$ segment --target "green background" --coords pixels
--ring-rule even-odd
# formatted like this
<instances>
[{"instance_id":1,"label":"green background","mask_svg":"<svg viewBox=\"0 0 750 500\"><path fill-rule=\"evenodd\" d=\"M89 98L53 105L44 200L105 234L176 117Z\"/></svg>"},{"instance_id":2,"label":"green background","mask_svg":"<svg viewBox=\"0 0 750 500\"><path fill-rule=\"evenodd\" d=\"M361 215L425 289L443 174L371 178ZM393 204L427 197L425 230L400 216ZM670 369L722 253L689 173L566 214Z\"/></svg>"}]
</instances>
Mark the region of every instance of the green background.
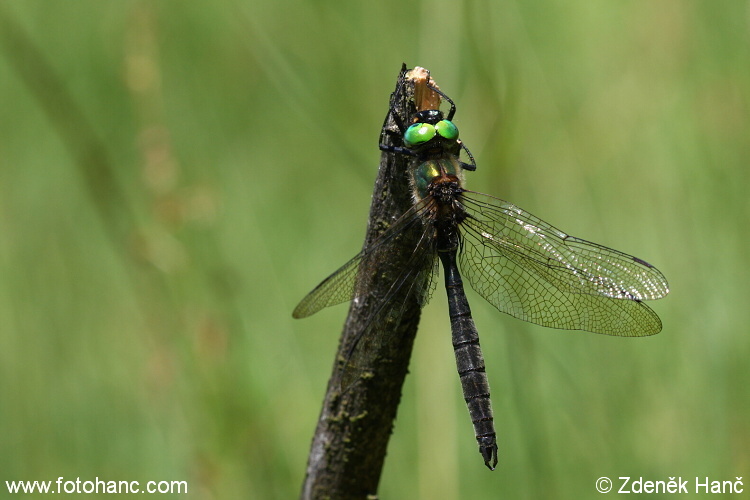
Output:
<instances>
[{"instance_id":1,"label":"green background","mask_svg":"<svg viewBox=\"0 0 750 500\"><path fill-rule=\"evenodd\" d=\"M481 463L455 371L445 300L439 289L426 307L381 481L381 498L599 498L594 482L601 476L665 480L674 476L750 481L750 354L748 281L750 118L750 9L744 1L501 1L451 2L134 1L2 2L0 104L0 480L188 480L191 499L295 498L301 487L311 440L347 307L342 305L300 322L290 317L297 300L361 248L379 156L378 133L402 62L424 66L459 106L455 119L480 168L468 176L468 187L509 200L569 233L637 255L659 267L670 281L672 294L653 305L665 328L654 338L628 339L550 330L509 318L469 291L488 367L500 444L500 467L492 474ZM89 154L97 143L104 154Z\"/></svg>"}]
</instances>

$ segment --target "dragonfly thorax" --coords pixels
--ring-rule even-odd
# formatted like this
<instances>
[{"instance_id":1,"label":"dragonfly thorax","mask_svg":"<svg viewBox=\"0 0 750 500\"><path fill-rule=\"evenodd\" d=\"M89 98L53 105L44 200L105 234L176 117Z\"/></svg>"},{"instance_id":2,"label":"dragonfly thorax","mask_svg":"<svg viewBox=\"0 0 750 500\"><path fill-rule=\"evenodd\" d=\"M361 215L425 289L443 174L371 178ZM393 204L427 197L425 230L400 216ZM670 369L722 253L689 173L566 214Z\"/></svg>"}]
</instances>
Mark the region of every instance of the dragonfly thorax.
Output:
<instances>
[{"instance_id":1,"label":"dragonfly thorax","mask_svg":"<svg viewBox=\"0 0 750 500\"><path fill-rule=\"evenodd\" d=\"M430 197L441 207L446 206L452 206L459 197L462 192L458 178L452 175L448 175L448 176L435 179L428 189Z\"/></svg>"},{"instance_id":2,"label":"dragonfly thorax","mask_svg":"<svg viewBox=\"0 0 750 500\"><path fill-rule=\"evenodd\" d=\"M462 170L455 157L450 156L426 161L417 165L413 171L411 181L415 203L423 201L429 201L435 205L435 209L442 207L450 207L459 198L462 191Z\"/></svg>"}]
</instances>

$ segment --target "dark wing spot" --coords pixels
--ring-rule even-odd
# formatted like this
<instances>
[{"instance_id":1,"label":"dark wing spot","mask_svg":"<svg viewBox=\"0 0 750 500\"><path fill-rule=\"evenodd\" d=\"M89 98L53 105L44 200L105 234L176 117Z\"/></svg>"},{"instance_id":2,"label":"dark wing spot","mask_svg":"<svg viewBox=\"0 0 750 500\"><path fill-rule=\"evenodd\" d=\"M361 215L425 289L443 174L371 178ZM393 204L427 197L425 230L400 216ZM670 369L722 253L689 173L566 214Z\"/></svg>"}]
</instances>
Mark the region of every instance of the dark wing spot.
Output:
<instances>
[{"instance_id":1,"label":"dark wing spot","mask_svg":"<svg viewBox=\"0 0 750 500\"><path fill-rule=\"evenodd\" d=\"M654 266L647 262L641 259L636 257L632 257L632 258L635 262L645 266L649 268L653 268Z\"/></svg>"}]
</instances>

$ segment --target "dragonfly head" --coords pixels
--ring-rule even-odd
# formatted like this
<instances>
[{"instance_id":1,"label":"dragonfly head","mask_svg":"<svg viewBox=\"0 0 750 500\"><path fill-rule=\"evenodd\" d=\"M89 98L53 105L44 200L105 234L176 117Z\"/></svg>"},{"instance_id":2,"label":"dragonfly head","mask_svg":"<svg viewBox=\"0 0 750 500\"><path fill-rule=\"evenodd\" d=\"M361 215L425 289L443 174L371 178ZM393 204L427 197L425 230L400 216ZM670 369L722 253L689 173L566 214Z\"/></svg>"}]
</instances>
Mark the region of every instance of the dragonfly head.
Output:
<instances>
[{"instance_id":1,"label":"dragonfly head","mask_svg":"<svg viewBox=\"0 0 750 500\"><path fill-rule=\"evenodd\" d=\"M428 109L426 110L422 110L415 113L413 121L415 123L428 123L434 125L445 118L443 112L438 109Z\"/></svg>"},{"instance_id":2,"label":"dragonfly head","mask_svg":"<svg viewBox=\"0 0 750 500\"><path fill-rule=\"evenodd\" d=\"M450 141L457 141L459 136L457 127L451 121L444 119L443 113L439 110L424 110L416 113L415 117L415 121L405 132L403 137L404 143L407 147L412 148L419 147L430 142L434 138L438 137Z\"/></svg>"}]
</instances>

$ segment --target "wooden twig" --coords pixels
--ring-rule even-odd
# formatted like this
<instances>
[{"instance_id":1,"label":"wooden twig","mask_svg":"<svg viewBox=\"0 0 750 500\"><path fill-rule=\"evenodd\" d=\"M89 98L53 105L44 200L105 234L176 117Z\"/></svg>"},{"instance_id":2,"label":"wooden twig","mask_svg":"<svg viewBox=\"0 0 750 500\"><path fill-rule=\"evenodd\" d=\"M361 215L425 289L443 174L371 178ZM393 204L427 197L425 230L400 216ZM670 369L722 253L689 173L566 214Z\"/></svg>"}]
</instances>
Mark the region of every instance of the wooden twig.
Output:
<instances>
[{"instance_id":1,"label":"wooden twig","mask_svg":"<svg viewBox=\"0 0 750 500\"><path fill-rule=\"evenodd\" d=\"M311 448L301 499L343 498L375 498L389 439L397 411L420 316L420 305L413 290L405 288L394 297L390 288L394 276L413 253L417 235L405 234L397 241L398 249L390 260L380 262L368 284L368 290L352 302L341 340ZM408 160L404 155L383 151L373 194L365 248L374 241L413 204L407 175ZM400 133L393 116L397 115L402 124L408 124L418 107L422 109L437 107L440 98L425 85L430 75L420 68L410 71L403 66L390 102L390 112L384 124L381 139L385 145L400 146ZM351 385L340 382L352 343L368 324L373 308L379 307L384 296L392 303L403 307L392 321L386 319L379 324L366 349L366 371Z\"/></svg>"}]
</instances>

